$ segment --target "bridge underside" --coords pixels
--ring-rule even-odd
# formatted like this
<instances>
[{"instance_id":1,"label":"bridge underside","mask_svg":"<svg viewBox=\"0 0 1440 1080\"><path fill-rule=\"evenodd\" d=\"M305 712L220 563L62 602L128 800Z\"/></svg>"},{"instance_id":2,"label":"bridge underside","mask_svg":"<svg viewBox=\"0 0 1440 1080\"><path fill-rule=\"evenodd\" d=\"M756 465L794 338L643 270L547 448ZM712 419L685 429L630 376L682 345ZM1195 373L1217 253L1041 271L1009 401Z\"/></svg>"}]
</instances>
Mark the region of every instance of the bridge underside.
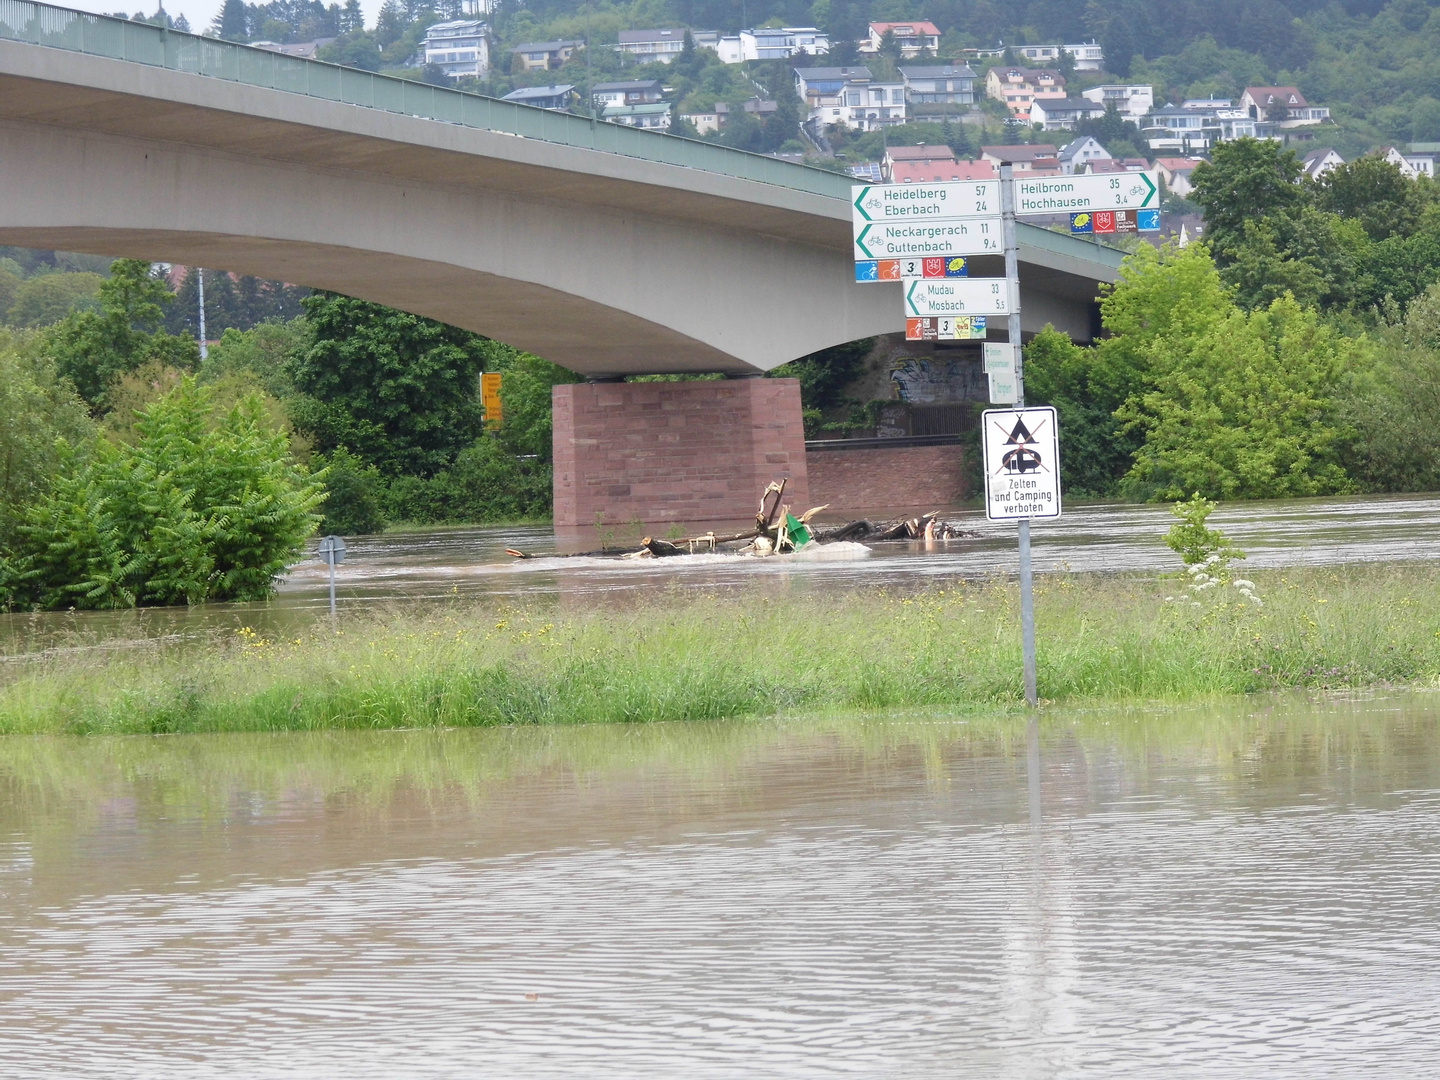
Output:
<instances>
[{"instance_id":1,"label":"bridge underside","mask_svg":"<svg viewBox=\"0 0 1440 1080\"><path fill-rule=\"evenodd\" d=\"M854 283L846 183L807 179L793 187L439 121L101 57L0 40L0 243L206 266L342 292L485 334L592 377L697 372L754 375L825 347L904 328L899 288ZM573 490L556 499L560 516L591 525L589 500L625 488L625 512L650 520L679 520L707 508L718 521L746 517L762 482L790 474L799 493L805 478L798 398L793 389L690 389L668 384L639 397L591 389L569 391L574 423L557 414L556 451ZM1114 278L1114 264L1065 238L1029 229L1021 251L1023 322L1031 334L1048 322L1081 341L1091 336L1097 282ZM715 457L726 439L744 459Z\"/></svg>"}]
</instances>

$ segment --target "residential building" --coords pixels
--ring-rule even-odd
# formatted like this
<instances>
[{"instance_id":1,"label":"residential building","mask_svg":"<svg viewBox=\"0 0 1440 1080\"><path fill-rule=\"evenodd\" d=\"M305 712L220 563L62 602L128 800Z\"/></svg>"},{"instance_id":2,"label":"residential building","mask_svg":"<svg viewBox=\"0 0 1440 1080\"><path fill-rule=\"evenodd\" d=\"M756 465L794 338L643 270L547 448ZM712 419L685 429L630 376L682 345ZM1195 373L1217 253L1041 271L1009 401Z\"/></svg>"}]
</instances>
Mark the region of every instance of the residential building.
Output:
<instances>
[{"instance_id":1,"label":"residential building","mask_svg":"<svg viewBox=\"0 0 1440 1080\"><path fill-rule=\"evenodd\" d=\"M305 59L314 59L319 50L335 42L338 38L332 37L322 37L309 42L284 44L267 41L258 41L250 43L252 47Z\"/></svg>"},{"instance_id":2,"label":"residential building","mask_svg":"<svg viewBox=\"0 0 1440 1080\"><path fill-rule=\"evenodd\" d=\"M680 114L680 119L689 123L695 128L697 134L703 136L719 130L722 126L722 114L715 110L705 112Z\"/></svg>"},{"instance_id":3,"label":"residential building","mask_svg":"<svg viewBox=\"0 0 1440 1080\"><path fill-rule=\"evenodd\" d=\"M1323 148L1310 151L1301 158L1303 174L1312 179L1317 179L1336 167L1345 163L1343 158L1333 149Z\"/></svg>"},{"instance_id":4,"label":"residential building","mask_svg":"<svg viewBox=\"0 0 1440 1080\"><path fill-rule=\"evenodd\" d=\"M605 106L598 114L600 119L626 126L656 130L668 130L671 126L671 104L664 102L649 102L636 104L614 104Z\"/></svg>"},{"instance_id":5,"label":"residential building","mask_svg":"<svg viewBox=\"0 0 1440 1080\"><path fill-rule=\"evenodd\" d=\"M876 83L866 66L794 69L797 94L809 109L807 123L821 128L837 125L860 131L871 131L904 123L906 118L904 83Z\"/></svg>"},{"instance_id":6,"label":"residential building","mask_svg":"<svg viewBox=\"0 0 1440 1080\"><path fill-rule=\"evenodd\" d=\"M425 64L439 66L449 78L456 79L464 77L485 78L490 72L489 27L484 21L461 20L433 24L427 30L420 46Z\"/></svg>"},{"instance_id":7,"label":"residential building","mask_svg":"<svg viewBox=\"0 0 1440 1080\"><path fill-rule=\"evenodd\" d=\"M1155 167L1169 192L1186 199L1194 188L1191 179L1194 168L1201 163L1199 159L1180 157L1158 157L1155 162Z\"/></svg>"},{"instance_id":8,"label":"residential building","mask_svg":"<svg viewBox=\"0 0 1440 1080\"><path fill-rule=\"evenodd\" d=\"M1069 175L1083 173L1091 162L1111 160L1111 155L1097 140L1090 136L1082 136L1061 147L1057 154L1062 174Z\"/></svg>"},{"instance_id":9,"label":"residential building","mask_svg":"<svg viewBox=\"0 0 1440 1080\"><path fill-rule=\"evenodd\" d=\"M1081 96L1092 101L1105 105L1114 104L1118 112L1126 119L1138 124L1154 108L1153 87L1149 85L1119 84L1106 84L1082 91Z\"/></svg>"},{"instance_id":10,"label":"residential building","mask_svg":"<svg viewBox=\"0 0 1440 1080\"><path fill-rule=\"evenodd\" d=\"M975 72L967 66L944 65L940 66L906 66L898 68L905 85L906 100L914 113L916 106L925 104L970 105L974 104L974 90Z\"/></svg>"},{"instance_id":11,"label":"residential building","mask_svg":"<svg viewBox=\"0 0 1440 1080\"><path fill-rule=\"evenodd\" d=\"M1283 129L1320 124L1330 120L1330 108L1310 105L1296 87L1247 87L1240 99L1240 106L1246 110L1252 119L1277 123ZM1284 111L1283 116L1278 113L1282 107Z\"/></svg>"},{"instance_id":12,"label":"residential building","mask_svg":"<svg viewBox=\"0 0 1440 1080\"><path fill-rule=\"evenodd\" d=\"M562 66L576 51L584 46L584 42L577 40L558 40L556 41L523 43L512 49L512 53L519 56L526 71L545 70L555 70Z\"/></svg>"},{"instance_id":13,"label":"residential building","mask_svg":"<svg viewBox=\"0 0 1440 1080\"><path fill-rule=\"evenodd\" d=\"M663 86L659 80L601 83L592 86L592 95L597 109L613 106L627 106L660 102L664 96Z\"/></svg>"},{"instance_id":14,"label":"residential building","mask_svg":"<svg viewBox=\"0 0 1440 1080\"><path fill-rule=\"evenodd\" d=\"M874 55L879 52L885 33L891 33L899 46L901 59L910 61L925 52L935 56L939 49L940 31L932 22L873 22L869 24L869 37L858 43L858 51Z\"/></svg>"},{"instance_id":15,"label":"residential building","mask_svg":"<svg viewBox=\"0 0 1440 1080\"><path fill-rule=\"evenodd\" d=\"M1040 124L1045 131L1073 131L1078 123L1103 116L1106 110L1105 106L1087 98L1047 98L1038 98L1031 103L1029 118L1032 124Z\"/></svg>"},{"instance_id":16,"label":"residential building","mask_svg":"<svg viewBox=\"0 0 1440 1080\"><path fill-rule=\"evenodd\" d=\"M718 102L712 111L701 113L682 114L682 118L688 121L696 127L697 133L702 135L725 128L733 109L728 103ZM762 99L757 96L749 99L741 104L741 109L763 120L777 111L779 107L776 101Z\"/></svg>"},{"instance_id":17,"label":"residential building","mask_svg":"<svg viewBox=\"0 0 1440 1080\"><path fill-rule=\"evenodd\" d=\"M501 99L544 109L563 111L568 108L576 97L575 89L572 84L542 86L517 89L506 95Z\"/></svg>"},{"instance_id":18,"label":"residential building","mask_svg":"<svg viewBox=\"0 0 1440 1080\"><path fill-rule=\"evenodd\" d=\"M1016 56L1038 66L1048 66L1057 65L1062 54L1068 54L1073 58L1075 71L1102 71L1104 61L1103 48L1096 42L1078 44L1030 46L1011 46L1010 51ZM974 52L991 56L1003 56L1006 50L1003 46L994 50L976 50Z\"/></svg>"},{"instance_id":19,"label":"residential building","mask_svg":"<svg viewBox=\"0 0 1440 1080\"><path fill-rule=\"evenodd\" d=\"M949 146L942 144L936 145L921 144L913 146L888 146L881 160L882 175L888 182L897 164L909 162L951 164L955 162L954 152Z\"/></svg>"},{"instance_id":20,"label":"residential building","mask_svg":"<svg viewBox=\"0 0 1440 1080\"><path fill-rule=\"evenodd\" d=\"M675 28L657 28L620 31L615 49L620 53L632 55L640 62L660 61L670 64L683 49L685 27Z\"/></svg>"},{"instance_id":21,"label":"residential building","mask_svg":"<svg viewBox=\"0 0 1440 1080\"><path fill-rule=\"evenodd\" d=\"M1039 98L1063 98L1067 96L1064 77L1055 69L1035 69L1016 67L992 67L986 75L986 92L988 96L1004 103L1016 118L1029 121L1032 103Z\"/></svg>"},{"instance_id":22,"label":"residential building","mask_svg":"<svg viewBox=\"0 0 1440 1080\"><path fill-rule=\"evenodd\" d=\"M891 183L914 183L951 182L994 179L999 175L996 167L990 161L957 161L953 159L946 161L902 161L895 164L887 181Z\"/></svg>"},{"instance_id":23,"label":"residential building","mask_svg":"<svg viewBox=\"0 0 1440 1080\"><path fill-rule=\"evenodd\" d=\"M742 30L738 36L739 50L738 58L729 62L787 59L798 54L824 55L829 52L828 35L814 27L783 27ZM727 60L726 56L722 54L720 59Z\"/></svg>"},{"instance_id":24,"label":"residential building","mask_svg":"<svg viewBox=\"0 0 1440 1080\"><path fill-rule=\"evenodd\" d=\"M1051 144L982 146L980 157L996 166L1008 161L1012 164L1014 173L1041 174L1049 171L1060 175L1061 169L1057 148Z\"/></svg>"},{"instance_id":25,"label":"residential building","mask_svg":"<svg viewBox=\"0 0 1440 1080\"><path fill-rule=\"evenodd\" d=\"M1402 174L1408 178L1413 179L1423 175L1433 179L1435 175L1435 157L1428 154L1404 154L1392 145L1379 154L1385 161L1398 167Z\"/></svg>"},{"instance_id":26,"label":"residential building","mask_svg":"<svg viewBox=\"0 0 1440 1080\"><path fill-rule=\"evenodd\" d=\"M1260 135L1256 121L1247 110L1220 99L1187 101L1182 107L1168 106L1153 110L1140 125L1142 134L1151 149L1158 152L1170 152L1184 156L1207 150L1216 143Z\"/></svg>"}]
</instances>

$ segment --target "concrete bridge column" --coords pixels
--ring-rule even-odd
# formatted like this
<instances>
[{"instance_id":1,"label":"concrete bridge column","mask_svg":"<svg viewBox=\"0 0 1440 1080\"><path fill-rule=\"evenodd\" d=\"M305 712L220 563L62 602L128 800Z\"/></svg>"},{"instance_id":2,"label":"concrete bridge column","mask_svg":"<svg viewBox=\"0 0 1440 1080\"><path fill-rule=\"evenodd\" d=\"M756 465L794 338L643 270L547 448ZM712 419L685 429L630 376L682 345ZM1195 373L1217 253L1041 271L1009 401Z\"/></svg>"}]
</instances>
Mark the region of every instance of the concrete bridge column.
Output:
<instances>
[{"instance_id":1,"label":"concrete bridge column","mask_svg":"<svg viewBox=\"0 0 1440 1080\"><path fill-rule=\"evenodd\" d=\"M761 492L770 481L788 478L785 501L802 510L810 505L798 380L757 378L708 381L631 383L607 382L556 385L553 391L554 505L556 532L596 525L597 516L610 525L640 520L658 534L674 522L690 530L739 526L753 519Z\"/></svg>"}]
</instances>

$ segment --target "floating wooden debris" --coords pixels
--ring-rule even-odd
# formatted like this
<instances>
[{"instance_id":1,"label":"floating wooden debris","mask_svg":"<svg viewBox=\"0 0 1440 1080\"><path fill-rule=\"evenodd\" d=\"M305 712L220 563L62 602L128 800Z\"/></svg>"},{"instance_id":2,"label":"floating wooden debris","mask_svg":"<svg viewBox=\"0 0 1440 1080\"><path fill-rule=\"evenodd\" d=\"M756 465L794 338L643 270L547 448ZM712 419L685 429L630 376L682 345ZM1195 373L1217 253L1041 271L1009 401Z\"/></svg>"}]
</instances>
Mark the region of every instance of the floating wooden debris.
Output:
<instances>
[{"instance_id":1,"label":"floating wooden debris","mask_svg":"<svg viewBox=\"0 0 1440 1080\"><path fill-rule=\"evenodd\" d=\"M864 518L830 529L812 526L811 520L828 508L829 503L814 507L797 516L782 502L787 479L769 484L761 496L753 530L718 536L712 531L696 536L667 539L645 536L634 551L618 552L612 549L542 556L507 547L506 554L516 558L606 558L645 559L718 552L721 545L742 544L730 553L741 555L764 556L789 554L818 545L905 540L944 541L977 537L977 533L941 519L937 510L920 516L876 523Z\"/></svg>"}]
</instances>

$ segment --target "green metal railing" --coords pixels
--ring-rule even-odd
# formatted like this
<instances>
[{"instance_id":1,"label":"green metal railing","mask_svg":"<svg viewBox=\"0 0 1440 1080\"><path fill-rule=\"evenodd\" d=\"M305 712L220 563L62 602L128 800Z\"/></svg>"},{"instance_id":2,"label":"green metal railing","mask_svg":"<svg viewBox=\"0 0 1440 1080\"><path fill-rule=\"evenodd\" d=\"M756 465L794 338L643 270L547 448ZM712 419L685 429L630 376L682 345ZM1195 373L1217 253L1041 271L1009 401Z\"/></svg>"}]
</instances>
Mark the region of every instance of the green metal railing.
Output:
<instances>
[{"instance_id":1,"label":"green metal railing","mask_svg":"<svg viewBox=\"0 0 1440 1080\"><path fill-rule=\"evenodd\" d=\"M79 12L29 0L0 0L0 38L126 61L379 110L699 170L789 188L838 199L848 199L851 178L798 164L658 132L651 132L450 89L286 55L122 19Z\"/></svg>"},{"instance_id":2,"label":"green metal railing","mask_svg":"<svg viewBox=\"0 0 1440 1080\"><path fill-rule=\"evenodd\" d=\"M0 38L136 63L405 115L714 173L849 201L852 177L677 136L643 130L399 78L362 71L112 17L85 13L29 0L0 0ZM1123 253L1021 223L1022 244L1117 267Z\"/></svg>"}]
</instances>

